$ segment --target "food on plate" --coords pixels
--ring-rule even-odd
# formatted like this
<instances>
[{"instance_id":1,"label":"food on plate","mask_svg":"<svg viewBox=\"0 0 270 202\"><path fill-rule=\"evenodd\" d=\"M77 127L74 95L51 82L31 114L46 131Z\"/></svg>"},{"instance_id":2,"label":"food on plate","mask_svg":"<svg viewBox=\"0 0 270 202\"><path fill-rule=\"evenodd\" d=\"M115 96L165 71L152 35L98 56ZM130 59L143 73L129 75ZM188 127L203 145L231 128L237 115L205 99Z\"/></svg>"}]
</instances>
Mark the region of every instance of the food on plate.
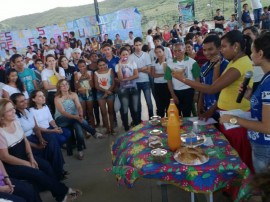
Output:
<instances>
[{"instance_id":1,"label":"food on plate","mask_svg":"<svg viewBox=\"0 0 270 202\"><path fill-rule=\"evenodd\" d=\"M207 154L206 155L202 149L197 147L195 148L181 147L175 152L174 156L175 160L176 160L181 163L189 165L198 165L206 162L208 159L209 158Z\"/></svg>"}]
</instances>

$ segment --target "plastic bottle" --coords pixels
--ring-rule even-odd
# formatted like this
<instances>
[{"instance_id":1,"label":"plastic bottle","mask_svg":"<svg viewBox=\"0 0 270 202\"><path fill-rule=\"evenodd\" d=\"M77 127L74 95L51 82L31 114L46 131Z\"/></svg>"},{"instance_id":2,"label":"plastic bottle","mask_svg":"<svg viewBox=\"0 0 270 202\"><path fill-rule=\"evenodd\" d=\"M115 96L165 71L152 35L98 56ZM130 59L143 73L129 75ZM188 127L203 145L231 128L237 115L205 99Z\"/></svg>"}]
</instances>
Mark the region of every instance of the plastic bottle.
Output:
<instances>
[{"instance_id":1,"label":"plastic bottle","mask_svg":"<svg viewBox=\"0 0 270 202\"><path fill-rule=\"evenodd\" d=\"M179 119L179 112L177 106L175 104L173 99L170 99L170 103L167 111L167 115L169 118L169 113L172 109L174 111L177 118Z\"/></svg>"},{"instance_id":2,"label":"plastic bottle","mask_svg":"<svg viewBox=\"0 0 270 202\"><path fill-rule=\"evenodd\" d=\"M169 112L169 117L167 126L168 140L168 145L171 151L175 151L181 146L180 131L180 126L179 117L177 117L175 112L176 111L172 110L170 111Z\"/></svg>"}]
</instances>

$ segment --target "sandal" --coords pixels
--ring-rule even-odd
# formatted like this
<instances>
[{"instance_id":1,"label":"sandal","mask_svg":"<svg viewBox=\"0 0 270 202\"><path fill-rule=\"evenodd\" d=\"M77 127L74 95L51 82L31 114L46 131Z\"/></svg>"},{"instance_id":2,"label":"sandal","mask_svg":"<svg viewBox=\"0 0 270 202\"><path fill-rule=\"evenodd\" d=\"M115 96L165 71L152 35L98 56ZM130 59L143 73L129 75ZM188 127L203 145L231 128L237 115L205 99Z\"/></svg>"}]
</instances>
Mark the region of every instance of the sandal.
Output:
<instances>
[{"instance_id":1,"label":"sandal","mask_svg":"<svg viewBox=\"0 0 270 202\"><path fill-rule=\"evenodd\" d=\"M81 197L82 193L80 190L76 190L69 188L68 193L66 194L64 199L63 202L70 202L76 200L80 195Z\"/></svg>"}]
</instances>

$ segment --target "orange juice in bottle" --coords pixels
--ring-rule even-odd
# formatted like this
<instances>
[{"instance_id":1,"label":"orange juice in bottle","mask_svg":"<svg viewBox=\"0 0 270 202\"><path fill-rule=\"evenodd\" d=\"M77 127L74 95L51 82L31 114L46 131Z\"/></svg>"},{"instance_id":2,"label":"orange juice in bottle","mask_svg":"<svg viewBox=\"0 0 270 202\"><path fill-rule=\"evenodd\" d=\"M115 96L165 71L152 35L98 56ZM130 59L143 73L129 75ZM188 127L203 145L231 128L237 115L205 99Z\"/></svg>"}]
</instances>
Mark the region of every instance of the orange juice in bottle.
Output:
<instances>
[{"instance_id":1,"label":"orange juice in bottle","mask_svg":"<svg viewBox=\"0 0 270 202\"><path fill-rule=\"evenodd\" d=\"M174 110L170 110L172 111L169 111L169 117L167 125L168 141L168 145L171 151L175 151L179 148L181 144L180 133L180 128L179 115L177 118L176 114Z\"/></svg>"}]
</instances>

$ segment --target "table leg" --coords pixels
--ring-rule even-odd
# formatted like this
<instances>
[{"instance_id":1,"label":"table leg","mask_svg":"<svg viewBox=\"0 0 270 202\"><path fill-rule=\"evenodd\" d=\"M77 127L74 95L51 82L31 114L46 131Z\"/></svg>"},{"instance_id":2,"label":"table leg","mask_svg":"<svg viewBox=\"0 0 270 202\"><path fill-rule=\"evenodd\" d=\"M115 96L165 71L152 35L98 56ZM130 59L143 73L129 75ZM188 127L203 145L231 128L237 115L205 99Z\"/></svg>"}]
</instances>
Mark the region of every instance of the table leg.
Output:
<instances>
[{"instance_id":1,"label":"table leg","mask_svg":"<svg viewBox=\"0 0 270 202\"><path fill-rule=\"evenodd\" d=\"M191 192L191 202L195 202L195 196L194 192Z\"/></svg>"},{"instance_id":2,"label":"table leg","mask_svg":"<svg viewBox=\"0 0 270 202\"><path fill-rule=\"evenodd\" d=\"M213 202L213 192L208 193L210 194L206 194L206 196L207 202Z\"/></svg>"},{"instance_id":3,"label":"table leg","mask_svg":"<svg viewBox=\"0 0 270 202\"><path fill-rule=\"evenodd\" d=\"M167 187L167 185L165 184L161 184L161 190L162 202L168 202Z\"/></svg>"}]
</instances>

